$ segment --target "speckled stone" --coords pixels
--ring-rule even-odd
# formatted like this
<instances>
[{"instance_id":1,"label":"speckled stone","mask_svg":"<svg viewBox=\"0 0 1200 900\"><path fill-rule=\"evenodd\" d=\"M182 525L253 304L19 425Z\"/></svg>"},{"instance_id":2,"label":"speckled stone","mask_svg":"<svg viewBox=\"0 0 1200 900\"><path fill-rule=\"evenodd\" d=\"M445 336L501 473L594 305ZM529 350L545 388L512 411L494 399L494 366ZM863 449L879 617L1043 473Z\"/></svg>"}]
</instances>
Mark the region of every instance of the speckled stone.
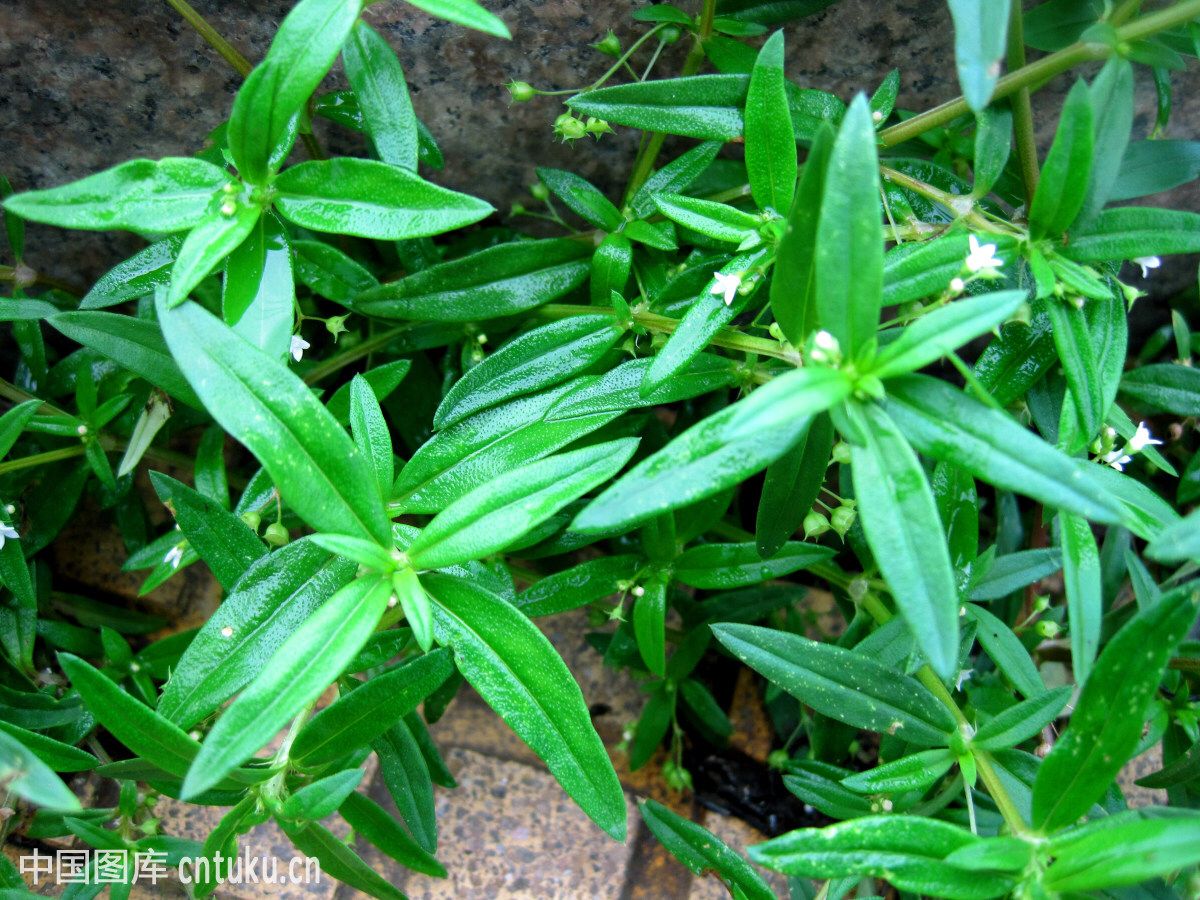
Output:
<instances>
[{"instance_id":1,"label":"speckled stone","mask_svg":"<svg viewBox=\"0 0 1200 900\"><path fill-rule=\"evenodd\" d=\"M1160 744L1156 744L1145 752L1127 763L1118 773L1117 782L1129 808L1139 808L1154 805L1166 805L1168 801L1167 790L1147 788L1137 785L1136 781L1163 769L1162 749Z\"/></svg>"}]
</instances>

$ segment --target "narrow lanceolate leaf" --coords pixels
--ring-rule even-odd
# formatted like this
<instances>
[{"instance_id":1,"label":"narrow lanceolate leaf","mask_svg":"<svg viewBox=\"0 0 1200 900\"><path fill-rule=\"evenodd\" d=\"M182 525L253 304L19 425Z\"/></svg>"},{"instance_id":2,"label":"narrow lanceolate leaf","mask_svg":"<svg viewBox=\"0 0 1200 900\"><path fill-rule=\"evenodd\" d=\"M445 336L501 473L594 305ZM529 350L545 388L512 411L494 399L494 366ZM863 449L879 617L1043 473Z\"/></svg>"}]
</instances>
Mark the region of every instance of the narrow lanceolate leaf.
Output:
<instances>
[{"instance_id":1,"label":"narrow lanceolate leaf","mask_svg":"<svg viewBox=\"0 0 1200 900\"><path fill-rule=\"evenodd\" d=\"M1052 839L1046 848L1054 860L1044 874L1047 889L1064 894L1085 895L1105 889L1138 884L1200 863L1200 816L1193 814L1167 818L1141 818L1135 814L1110 817L1065 833Z\"/></svg>"},{"instance_id":2,"label":"narrow lanceolate leaf","mask_svg":"<svg viewBox=\"0 0 1200 900\"><path fill-rule=\"evenodd\" d=\"M510 39L511 35L505 23L474 0L407 0L408 3L436 17L504 39Z\"/></svg>"},{"instance_id":3,"label":"narrow lanceolate leaf","mask_svg":"<svg viewBox=\"0 0 1200 900\"><path fill-rule=\"evenodd\" d=\"M540 326L514 339L465 374L446 395L434 416L434 427L442 429L486 408L534 391L554 385L589 367L620 340L624 332L615 324L612 316L604 314L572 316Z\"/></svg>"},{"instance_id":4,"label":"narrow lanceolate leaf","mask_svg":"<svg viewBox=\"0 0 1200 900\"><path fill-rule=\"evenodd\" d=\"M172 265L184 239L183 234L175 234L151 244L128 259L118 264L98 279L80 303L80 309L99 309L144 296L153 295L156 288L168 284Z\"/></svg>"},{"instance_id":5,"label":"narrow lanceolate leaf","mask_svg":"<svg viewBox=\"0 0 1200 900\"><path fill-rule=\"evenodd\" d=\"M1200 510L1196 510L1165 530L1148 546L1146 553L1150 558L1164 562L1179 562L1200 560Z\"/></svg>"},{"instance_id":6,"label":"narrow lanceolate leaf","mask_svg":"<svg viewBox=\"0 0 1200 900\"><path fill-rule=\"evenodd\" d=\"M542 578L518 595L516 605L530 618L574 609L618 592L620 581L632 579L640 563L640 557L629 553L592 559Z\"/></svg>"},{"instance_id":7,"label":"narrow lanceolate leaf","mask_svg":"<svg viewBox=\"0 0 1200 900\"><path fill-rule=\"evenodd\" d=\"M655 197L654 202L660 212L672 221L715 240L739 245L755 234L762 223L762 218L725 204L686 196L664 193Z\"/></svg>"},{"instance_id":8,"label":"narrow lanceolate leaf","mask_svg":"<svg viewBox=\"0 0 1200 900\"><path fill-rule=\"evenodd\" d=\"M73 340L112 359L120 365L164 390L176 399L198 409L202 407L201 401L170 354L159 327L151 321L110 313L82 310L57 314L46 319L54 328Z\"/></svg>"},{"instance_id":9,"label":"narrow lanceolate leaf","mask_svg":"<svg viewBox=\"0 0 1200 900\"><path fill-rule=\"evenodd\" d=\"M388 498L393 478L394 463L391 436L378 401L369 383L362 375L355 375L352 380L349 418L353 441L369 462L375 474L380 496L384 499Z\"/></svg>"},{"instance_id":10,"label":"narrow lanceolate leaf","mask_svg":"<svg viewBox=\"0 0 1200 900\"><path fill-rule=\"evenodd\" d=\"M1086 682L1099 647L1103 604L1100 555L1095 538L1087 521L1073 514L1060 514L1060 538L1062 546L1064 587L1066 595L1072 654L1072 666L1076 681L1080 683Z\"/></svg>"},{"instance_id":11,"label":"narrow lanceolate leaf","mask_svg":"<svg viewBox=\"0 0 1200 900\"><path fill-rule=\"evenodd\" d=\"M0 776L7 790L30 803L51 809L72 811L81 809L80 801L51 768L24 744L5 730L0 735Z\"/></svg>"},{"instance_id":12,"label":"narrow lanceolate leaf","mask_svg":"<svg viewBox=\"0 0 1200 900\"><path fill-rule=\"evenodd\" d=\"M639 804L642 817L651 831L676 859L697 875L716 874L730 889L733 895L753 900L773 900L775 895L759 874L737 853L708 830L686 819L657 802L649 799Z\"/></svg>"},{"instance_id":13,"label":"narrow lanceolate leaf","mask_svg":"<svg viewBox=\"0 0 1200 900\"><path fill-rule=\"evenodd\" d=\"M1200 214L1185 211L1139 207L1122 207L1105 210L1098 215L1061 250L1064 255L1081 262L1133 259L1149 256L1200 252Z\"/></svg>"},{"instance_id":14,"label":"narrow lanceolate leaf","mask_svg":"<svg viewBox=\"0 0 1200 900\"><path fill-rule=\"evenodd\" d=\"M342 304L347 304L355 296L378 285L378 280L362 265L341 251L324 242L299 240L292 242L296 280L303 284L316 293Z\"/></svg>"},{"instance_id":15,"label":"narrow lanceolate leaf","mask_svg":"<svg viewBox=\"0 0 1200 900\"><path fill-rule=\"evenodd\" d=\"M978 113L987 106L1000 73L1000 67L1006 48L1010 0L948 0L955 27L955 54L958 76L964 97L972 110Z\"/></svg>"},{"instance_id":16,"label":"narrow lanceolate leaf","mask_svg":"<svg viewBox=\"0 0 1200 900\"><path fill-rule=\"evenodd\" d=\"M1074 688L1069 685L1035 695L1003 711L979 726L971 741L973 745L986 750L1000 750L1010 748L1037 735L1058 716L1070 698Z\"/></svg>"},{"instance_id":17,"label":"narrow lanceolate leaf","mask_svg":"<svg viewBox=\"0 0 1200 900\"><path fill-rule=\"evenodd\" d=\"M435 631L438 641L454 650L456 664L480 695L547 764L552 774L587 814L614 839L622 840L626 832L624 795L606 751L592 725L585 701L569 670L540 631L512 605L471 582L446 575L434 574L422 580L434 601Z\"/></svg>"},{"instance_id":18,"label":"narrow lanceolate leaf","mask_svg":"<svg viewBox=\"0 0 1200 900\"><path fill-rule=\"evenodd\" d=\"M642 586L643 591L634 601L631 616L634 634L640 656L650 672L661 677L665 674L666 663L665 628L667 605L667 585L662 579L654 579Z\"/></svg>"},{"instance_id":19,"label":"narrow lanceolate leaf","mask_svg":"<svg viewBox=\"0 0 1200 900\"><path fill-rule=\"evenodd\" d=\"M899 337L885 346L877 358L872 372L881 379L917 370L956 350L964 344L986 333L1009 318L1025 299L1025 291L1002 291L959 300L925 315L903 329Z\"/></svg>"},{"instance_id":20,"label":"narrow lanceolate leaf","mask_svg":"<svg viewBox=\"0 0 1200 900\"><path fill-rule=\"evenodd\" d=\"M783 31L778 31L763 45L751 74L745 109L745 160L753 197L761 209L772 208L781 214L790 208L797 178L796 147L785 86Z\"/></svg>"},{"instance_id":21,"label":"narrow lanceolate leaf","mask_svg":"<svg viewBox=\"0 0 1200 900\"><path fill-rule=\"evenodd\" d=\"M693 547L679 556L673 564L674 577L685 585L707 589L727 589L755 584L764 580L782 577L831 558L834 554L833 549L814 544L792 541L786 543L774 554L766 558L760 557L757 544L707 544Z\"/></svg>"},{"instance_id":22,"label":"narrow lanceolate leaf","mask_svg":"<svg viewBox=\"0 0 1200 900\"><path fill-rule=\"evenodd\" d=\"M1065 99L1054 143L1046 159L1030 209L1031 234L1035 237L1059 238L1074 222L1085 200L1091 171L1094 142L1092 109L1086 84L1079 80Z\"/></svg>"},{"instance_id":23,"label":"narrow lanceolate leaf","mask_svg":"<svg viewBox=\"0 0 1200 900\"><path fill-rule=\"evenodd\" d=\"M1016 877L992 871L977 871L948 862L946 857L984 842L965 828L943 821L917 816L891 815L862 817L820 829L803 828L750 848L750 857L760 865L795 876L825 879L849 876L882 878L903 891L958 900L978 900L1009 895Z\"/></svg>"},{"instance_id":24,"label":"narrow lanceolate leaf","mask_svg":"<svg viewBox=\"0 0 1200 900\"><path fill-rule=\"evenodd\" d=\"M720 624L711 626L716 638L733 654L775 684L819 712L858 728L896 735L906 742L922 746L942 746L956 727L952 714L924 687L915 680L864 655L832 644L818 643L793 634L762 627L738 624Z\"/></svg>"},{"instance_id":25,"label":"narrow lanceolate leaf","mask_svg":"<svg viewBox=\"0 0 1200 900\"><path fill-rule=\"evenodd\" d=\"M839 341L844 352L852 355L874 337L879 319L883 264L883 235L879 201L880 191L875 131L866 98L859 95L848 110L832 149L824 182L824 192L817 229L815 259L816 310L819 325Z\"/></svg>"},{"instance_id":26,"label":"narrow lanceolate leaf","mask_svg":"<svg viewBox=\"0 0 1200 900\"><path fill-rule=\"evenodd\" d=\"M478 222L494 210L484 201L427 182L409 170L379 162L349 158L302 162L284 171L274 182L276 207L281 215L299 225L319 231L389 240L397 240L435 235Z\"/></svg>"},{"instance_id":27,"label":"narrow lanceolate leaf","mask_svg":"<svg viewBox=\"0 0 1200 900\"><path fill-rule=\"evenodd\" d=\"M343 60L347 78L354 92L366 131L377 154L383 162L416 171L418 163L418 128L401 65L395 53L384 39L365 22L360 20L351 31L343 49Z\"/></svg>"},{"instance_id":28,"label":"narrow lanceolate leaf","mask_svg":"<svg viewBox=\"0 0 1200 900\"><path fill-rule=\"evenodd\" d=\"M361 10L359 0L301 0L281 23L265 58L245 80L233 103L227 134L230 153L241 175L254 184L265 184L277 148L294 125L293 121L336 59Z\"/></svg>"},{"instance_id":29,"label":"narrow lanceolate leaf","mask_svg":"<svg viewBox=\"0 0 1200 900\"><path fill-rule=\"evenodd\" d=\"M585 179L571 172L552 168L539 167L535 171L543 184L570 209L590 224L607 231L615 230L624 222L621 213L601 191Z\"/></svg>"},{"instance_id":30,"label":"narrow lanceolate leaf","mask_svg":"<svg viewBox=\"0 0 1200 900\"><path fill-rule=\"evenodd\" d=\"M297 735L290 752L290 758L298 765L311 768L331 763L345 756L349 750L366 745L393 726L395 721L414 709L450 675L452 668L449 652L439 649L376 676L357 687L317 714Z\"/></svg>"},{"instance_id":31,"label":"narrow lanceolate leaf","mask_svg":"<svg viewBox=\"0 0 1200 900\"><path fill-rule=\"evenodd\" d=\"M384 543L390 542L390 529L370 466L348 436L303 383L281 363L251 346L201 307L191 303L170 311L159 305L159 318L167 343L191 385L218 423L259 458L285 501L312 526L321 531L351 535Z\"/></svg>"},{"instance_id":32,"label":"narrow lanceolate leaf","mask_svg":"<svg viewBox=\"0 0 1200 900\"><path fill-rule=\"evenodd\" d=\"M637 445L637 439L623 439L549 457L512 471L483 485L450 505L430 522L408 549L409 558L418 568L440 568L486 557L508 546L577 497L612 477L631 457Z\"/></svg>"},{"instance_id":33,"label":"narrow lanceolate leaf","mask_svg":"<svg viewBox=\"0 0 1200 900\"><path fill-rule=\"evenodd\" d=\"M919 646L934 670L944 679L953 676L958 654L958 596L948 550L933 496L920 462L894 423L878 406L863 406L860 433L865 445L851 445L852 472L859 513L868 543Z\"/></svg>"},{"instance_id":34,"label":"narrow lanceolate leaf","mask_svg":"<svg viewBox=\"0 0 1200 900\"><path fill-rule=\"evenodd\" d=\"M1103 406L1103 394L1096 354L1097 349L1093 344L1084 312L1071 304L1052 297L1045 306L1053 325L1053 337L1069 390L1076 421L1072 424L1079 439L1076 443L1088 443L1099 428L1106 410Z\"/></svg>"},{"instance_id":35,"label":"narrow lanceolate leaf","mask_svg":"<svg viewBox=\"0 0 1200 900\"><path fill-rule=\"evenodd\" d=\"M262 747L304 707L315 700L352 660L375 629L391 595L391 587L388 581L369 577L356 580L334 594L283 643L250 684L222 714L206 738L184 781L182 796L189 797L205 792Z\"/></svg>"},{"instance_id":36,"label":"narrow lanceolate leaf","mask_svg":"<svg viewBox=\"0 0 1200 900\"><path fill-rule=\"evenodd\" d=\"M950 769L955 761L955 755L949 750L944 748L919 752L856 774L842 780L843 785L864 794L911 791L924 791Z\"/></svg>"},{"instance_id":37,"label":"narrow lanceolate leaf","mask_svg":"<svg viewBox=\"0 0 1200 900\"><path fill-rule=\"evenodd\" d=\"M681 194L710 166L721 146L720 142L710 141L699 144L664 166L648 178L634 196L630 204L635 215L644 218L654 210L654 198L660 194Z\"/></svg>"},{"instance_id":38,"label":"narrow lanceolate leaf","mask_svg":"<svg viewBox=\"0 0 1200 900\"><path fill-rule=\"evenodd\" d=\"M251 566L189 644L163 688L157 711L183 728L188 728L214 711L252 680L277 650L319 606L352 578L357 567L351 560L333 556L308 540L299 540L259 560Z\"/></svg>"},{"instance_id":39,"label":"narrow lanceolate leaf","mask_svg":"<svg viewBox=\"0 0 1200 900\"><path fill-rule=\"evenodd\" d=\"M683 507L724 490L776 460L798 440L812 416L843 400L851 391L846 377L836 370L805 368L780 376L745 399L694 425L661 450L639 463L585 509L572 524L573 530L603 532L639 523L667 511Z\"/></svg>"},{"instance_id":40,"label":"narrow lanceolate leaf","mask_svg":"<svg viewBox=\"0 0 1200 900\"><path fill-rule=\"evenodd\" d=\"M84 661L70 654L59 654L60 665L94 717L131 751L172 775L184 776L201 746L176 725L125 692L107 677Z\"/></svg>"},{"instance_id":41,"label":"narrow lanceolate leaf","mask_svg":"<svg viewBox=\"0 0 1200 900\"><path fill-rule=\"evenodd\" d=\"M1113 56L1106 63L1089 87L1090 101L1093 113L1094 139L1094 152L1088 188L1076 225L1085 227L1112 197L1114 183L1118 181L1123 165L1122 161L1131 135L1134 113L1134 79L1131 62L1119 56Z\"/></svg>"},{"instance_id":42,"label":"narrow lanceolate leaf","mask_svg":"<svg viewBox=\"0 0 1200 900\"><path fill-rule=\"evenodd\" d=\"M358 834L384 853L409 869L436 877L445 877L447 871L434 857L418 845L389 812L369 798L360 793L351 793L339 808L339 813Z\"/></svg>"},{"instance_id":43,"label":"narrow lanceolate leaf","mask_svg":"<svg viewBox=\"0 0 1200 900\"><path fill-rule=\"evenodd\" d=\"M1142 610L1126 623L1104 647L1080 695L1068 725L1039 769L1033 792L1033 826L1048 832L1076 821L1103 795L1118 772L1136 749L1149 708L1153 701L1167 661L1196 618L1200 592L1194 584L1180 587L1164 595L1158 604Z\"/></svg>"},{"instance_id":44,"label":"narrow lanceolate leaf","mask_svg":"<svg viewBox=\"0 0 1200 900\"><path fill-rule=\"evenodd\" d=\"M1120 384L1120 392L1137 403L1155 411L1167 412L1182 416L1200 416L1200 370L1188 366L1165 363L1138 367L1122 377Z\"/></svg>"},{"instance_id":45,"label":"narrow lanceolate leaf","mask_svg":"<svg viewBox=\"0 0 1200 900\"><path fill-rule=\"evenodd\" d=\"M258 206L238 199L225 199L219 195L211 204L207 213L187 235L172 266L171 277L167 293L167 306L174 307L185 301L189 293L215 269L217 265L248 237L260 217L261 211Z\"/></svg>"},{"instance_id":46,"label":"narrow lanceolate leaf","mask_svg":"<svg viewBox=\"0 0 1200 900\"><path fill-rule=\"evenodd\" d=\"M173 232L192 228L204 219L214 192L230 181L229 176L219 167L199 159L169 157L157 161L137 159L60 187L14 195L4 200L4 209L28 220L74 229L103 230L121 229L143 232Z\"/></svg>"},{"instance_id":47,"label":"narrow lanceolate leaf","mask_svg":"<svg viewBox=\"0 0 1200 900\"><path fill-rule=\"evenodd\" d=\"M280 359L288 352L293 328L295 293L292 265L292 252L282 225L274 215L265 215L260 218L245 240L230 255L226 262L222 303L224 320L243 338L269 355Z\"/></svg>"},{"instance_id":48,"label":"narrow lanceolate leaf","mask_svg":"<svg viewBox=\"0 0 1200 900\"><path fill-rule=\"evenodd\" d=\"M254 532L237 516L225 509L215 500L205 497L182 483L159 472L150 472L150 478L158 497L171 511L180 529L187 538L190 545L206 563L223 588L230 589L251 564L266 554L266 547Z\"/></svg>"},{"instance_id":49,"label":"narrow lanceolate leaf","mask_svg":"<svg viewBox=\"0 0 1200 900\"><path fill-rule=\"evenodd\" d=\"M813 418L807 431L795 446L767 468L757 512L755 531L758 553L764 558L775 555L799 528L817 498L826 473L834 438L834 430L829 416L822 414Z\"/></svg>"},{"instance_id":50,"label":"narrow lanceolate leaf","mask_svg":"<svg viewBox=\"0 0 1200 900\"><path fill-rule=\"evenodd\" d=\"M516 314L558 298L582 284L587 277L589 248L581 242L561 239L507 243L486 249L465 257L436 265L399 280L362 293L352 301L353 308L363 314L382 318L458 322Z\"/></svg>"},{"instance_id":51,"label":"narrow lanceolate leaf","mask_svg":"<svg viewBox=\"0 0 1200 900\"><path fill-rule=\"evenodd\" d=\"M1097 466L1067 456L1029 432L1005 413L991 408L939 380L921 376L906 376L889 380L887 411L918 451L937 460L953 463L990 484L1028 496L1048 505L1104 524L1126 524L1140 528L1123 505L1113 496Z\"/></svg>"},{"instance_id":52,"label":"narrow lanceolate leaf","mask_svg":"<svg viewBox=\"0 0 1200 900\"><path fill-rule=\"evenodd\" d=\"M406 895L368 865L340 838L318 823L314 822L303 825L295 824L284 819L278 819L279 826L298 851L319 861L320 871L370 896L390 900L406 900Z\"/></svg>"}]
</instances>

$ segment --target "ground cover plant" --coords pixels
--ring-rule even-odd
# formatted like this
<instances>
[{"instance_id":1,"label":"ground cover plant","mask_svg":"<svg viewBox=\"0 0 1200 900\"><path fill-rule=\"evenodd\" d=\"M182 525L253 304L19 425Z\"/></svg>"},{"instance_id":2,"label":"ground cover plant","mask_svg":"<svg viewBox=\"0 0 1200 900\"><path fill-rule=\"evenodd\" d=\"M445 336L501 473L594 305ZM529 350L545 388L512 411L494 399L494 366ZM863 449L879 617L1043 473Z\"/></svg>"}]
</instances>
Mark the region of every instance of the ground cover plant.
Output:
<instances>
[{"instance_id":1,"label":"ground cover plant","mask_svg":"<svg viewBox=\"0 0 1200 900\"><path fill-rule=\"evenodd\" d=\"M440 877L432 787L454 785L427 730L467 682L526 743L603 834L626 838L625 795L573 677L535 620L587 606L594 650L641 682L647 701L621 753L637 769L665 748L662 776L673 790L690 790L685 748L723 743L732 731L711 672L746 666L758 674L777 740L770 761L814 823L735 849L661 804L642 803L644 822L684 865L724 880L734 898L773 897L758 867L787 874L792 896L1195 897L1200 891L1200 644L1192 637L1200 595L1200 379L1188 317L1195 293L1146 313L1149 339L1131 343L1128 324L1164 256L1200 252L1200 214L1129 203L1200 175L1197 144L1167 139L1174 73L1200 50L1200 2L949 0L960 98L924 111L897 109L897 71L868 95L841 98L789 81L783 23L829 6L828 0L705 0L693 7L648 4L596 45L612 69L579 91L510 83L511 101L545 104L548 131L579 150L621 128L643 132L623 193L607 192L569 171L541 168L529 202L502 216L481 199L434 184L442 154L412 108L398 57L353 0L299 0L253 68L181 0L170 1L245 78L225 122L185 157L133 160L66 186L6 194L5 344L0 425L0 771L10 800L4 835L23 842L73 835L90 847L161 851L170 859L235 855L239 836L270 818L328 874L379 898L402 895L358 856L364 841L417 872ZM119 529L146 593L194 565L207 566L225 598L203 627L149 640L164 622L59 588L47 549L78 509L91 505ZM25 227L135 231L147 245L76 297L23 257ZM160 794L225 810L203 844L159 833L153 805ZM1116 776L1130 758L1155 747L1162 763L1142 784L1165 791L1166 805L1128 809ZM506 39L504 23L471 0L411 0L421 10ZM1035 144L1032 108L1051 79L1074 79L1048 150ZM117 808L83 808L62 777L83 770L120 783ZM805 613L805 588L831 591L846 627L822 634ZM376 754L400 818L356 791L369 755ZM1159 100L1151 134L1134 133L1134 82L1153 81ZM364 135L365 156L327 158L318 135L336 127ZM681 71L663 71L664 49L683 43ZM0 884L19 893L21 875L2 859ZM333 815L352 828L357 844L334 835ZM349 88L321 87L337 63ZM150 527L164 505L174 523Z\"/></svg>"}]
</instances>

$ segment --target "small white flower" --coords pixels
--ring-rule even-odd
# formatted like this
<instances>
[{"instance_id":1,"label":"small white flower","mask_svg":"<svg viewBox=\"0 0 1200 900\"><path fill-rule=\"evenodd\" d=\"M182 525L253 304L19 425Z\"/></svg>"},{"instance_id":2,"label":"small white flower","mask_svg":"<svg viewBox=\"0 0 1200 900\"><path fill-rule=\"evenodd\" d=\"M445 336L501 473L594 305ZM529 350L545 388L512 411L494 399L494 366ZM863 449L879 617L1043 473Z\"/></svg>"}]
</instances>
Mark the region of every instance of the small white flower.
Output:
<instances>
[{"instance_id":1,"label":"small white flower","mask_svg":"<svg viewBox=\"0 0 1200 900\"><path fill-rule=\"evenodd\" d=\"M956 678L955 687L956 691L961 691L965 682L973 677L973 670L969 669L960 670Z\"/></svg>"},{"instance_id":2,"label":"small white flower","mask_svg":"<svg viewBox=\"0 0 1200 900\"><path fill-rule=\"evenodd\" d=\"M965 283L961 277L954 277L950 283L950 291L955 294L960 294L965 288Z\"/></svg>"},{"instance_id":3,"label":"small white flower","mask_svg":"<svg viewBox=\"0 0 1200 900\"><path fill-rule=\"evenodd\" d=\"M11 526L0 521L0 548L3 548L6 540L11 539L19 539L19 533Z\"/></svg>"},{"instance_id":4,"label":"small white flower","mask_svg":"<svg viewBox=\"0 0 1200 900\"><path fill-rule=\"evenodd\" d=\"M827 331L821 330L814 335L811 357L815 362L836 363L840 358L840 345L836 337Z\"/></svg>"},{"instance_id":5,"label":"small white flower","mask_svg":"<svg viewBox=\"0 0 1200 900\"><path fill-rule=\"evenodd\" d=\"M163 562L168 564L173 568L178 568L182 559L183 553L183 544L178 544L171 549L164 557Z\"/></svg>"},{"instance_id":6,"label":"small white flower","mask_svg":"<svg viewBox=\"0 0 1200 900\"><path fill-rule=\"evenodd\" d=\"M1135 433L1129 441L1125 449L1130 454L1138 453L1146 447L1154 445L1161 445L1163 442L1152 437L1150 432L1144 422L1140 422Z\"/></svg>"},{"instance_id":7,"label":"small white flower","mask_svg":"<svg viewBox=\"0 0 1200 900\"><path fill-rule=\"evenodd\" d=\"M1125 465L1132 461L1132 457L1121 450L1115 449L1101 456L1100 461L1108 465L1118 471L1123 471Z\"/></svg>"},{"instance_id":8,"label":"small white flower","mask_svg":"<svg viewBox=\"0 0 1200 900\"><path fill-rule=\"evenodd\" d=\"M304 351L310 348L310 343L305 340L298 334L294 334L291 338L289 351L294 360L298 362L302 359Z\"/></svg>"},{"instance_id":9,"label":"small white flower","mask_svg":"<svg viewBox=\"0 0 1200 900\"><path fill-rule=\"evenodd\" d=\"M715 272L713 276L715 282L709 292L714 295L723 295L724 302L727 306L731 305L736 294L742 283L741 273L729 273Z\"/></svg>"},{"instance_id":10,"label":"small white flower","mask_svg":"<svg viewBox=\"0 0 1200 900\"><path fill-rule=\"evenodd\" d=\"M973 233L969 238L970 251L965 262L966 268L972 273L982 273L986 275L994 274L996 269L1003 265L1003 260L996 258L995 253L997 248L995 244L981 244Z\"/></svg>"},{"instance_id":11,"label":"small white flower","mask_svg":"<svg viewBox=\"0 0 1200 900\"><path fill-rule=\"evenodd\" d=\"M1141 276L1144 280L1149 274L1148 270L1160 268L1162 264L1161 258L1155 256L1150 256L1136 258L1131 261L1135 264L1138 265L1141 271Z\"/></svg>"}]
</instances>

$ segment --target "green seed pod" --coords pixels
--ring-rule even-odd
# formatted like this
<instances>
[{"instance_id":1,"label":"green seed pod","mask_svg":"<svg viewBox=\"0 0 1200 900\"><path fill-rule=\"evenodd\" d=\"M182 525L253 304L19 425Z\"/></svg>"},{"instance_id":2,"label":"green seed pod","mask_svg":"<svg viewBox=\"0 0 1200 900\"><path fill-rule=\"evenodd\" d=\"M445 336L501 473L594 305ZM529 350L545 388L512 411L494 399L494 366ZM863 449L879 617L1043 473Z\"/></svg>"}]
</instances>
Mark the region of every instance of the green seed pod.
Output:
<instances>
[{"instance_id":1,"label":"green seed pod","mask_svg":"<svg viewBox=\"0 0 1200 900\"><path fill-rule=\"evenodd\" d=\"M610 29L602 39L592 45L596 50L605 55L616 58L621 55L622 49L620 41L612 30Z\"/></svg>"},{"instance_id":2,"label":"green seed pod","mask_svg":"<svg viewBox=\"0 0 1200 900\"><path fill-rule=\"evenodd\" d=\"M523 81L511 81L506 86L513 102L522 103L530 101L536 97L537 93L536 89L528 83Z\"/></svg>"},{"instance_id":3,"label":"green seed pod","mask_svg":"<svg viewBox=\"0 0 1200 900\"><path fill-rule=\"evenodd\" d=\"M288 530L279 522L269 524L264 532L263 537L270 546L277 547L282 547L289 543L290 537Z\"/></svg>"}]
</instances>

